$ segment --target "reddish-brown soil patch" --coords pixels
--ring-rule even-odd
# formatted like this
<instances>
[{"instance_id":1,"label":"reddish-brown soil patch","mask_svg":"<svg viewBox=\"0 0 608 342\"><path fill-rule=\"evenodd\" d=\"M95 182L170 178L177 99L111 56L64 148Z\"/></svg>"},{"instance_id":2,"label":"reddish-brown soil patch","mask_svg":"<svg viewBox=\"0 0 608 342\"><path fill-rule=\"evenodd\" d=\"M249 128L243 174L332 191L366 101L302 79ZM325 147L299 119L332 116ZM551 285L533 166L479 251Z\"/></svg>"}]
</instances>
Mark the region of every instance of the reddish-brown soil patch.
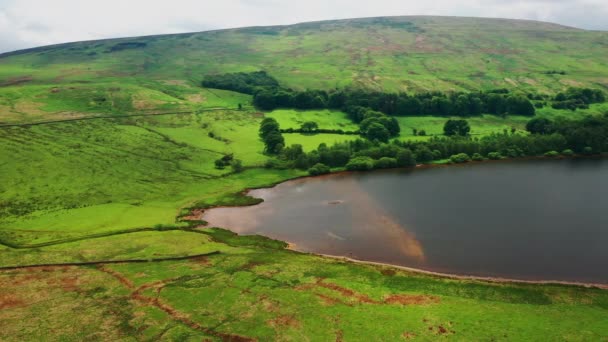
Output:
<instances>
[{"instance_id":1,"label":"reddish-brown soil patch","mask_svg":"<svg viewBox=\"0 0 608 342\"><path fill-rule=\"evenodd\" d=\"M15 77L11 78L0 84L0 86L12 86L21 84L29 82L33 80L34 79L30 76L21 76L19 77Z\"/></svg>"},{"instance_id":2,"label":"reddish-brown soil patch","mask_svg":"<svg viewBox=\"0 0 608 342\"><path fill-rule=\"evenodd\" d=\"M255 112L257 113L253 113L252 116L256 118L264 118L265 114L264 116L264 113L260 112Z\"/></svg>"},{"instance_id":3,"label":"reddish-brown soil patch","mask_svg":"<svg viewBox=\"0 0 608 342\"><path fill-rule=\"evenodd\" d=\"M402 335L403 338L407 340L415 338L417 335L414 333L405 331Z\"/></svg>"},{"instance_id":4,"label":"reddish-brown soil patch","mask_svg":"<svg viewBox=\"0 0 608 342\"><path fill-rule=\"evenodd\" d=\"M323 294L316 294L316 296L320 298L323 302L324 304L329 305L342 304L351 306L349 305L351 304L345 303L335 298L333 298Z\"/></svg>"},{"instance_id":5,"label":"reddish-brown soil patch","mask_svg":"<svg viewBox=\"0 0 608 342\"><path fill-rule=\"evenodd\" d=\"M343 336L344 334L342 330L337 330L336 333L336 337L335 341L338 342L343 342Z\"/></svg>"},{"instance_id":6,"label":"reddish-brown soil patch","mask_svg":"<svg viewBox=\"0 0 608 342\"><path fill-rule=\"evenodd\" d=\"M323 279L318 279L316 283L317 286L335 291L339 292L343 296L354 299L361 303L378 304L378 302L372 299L366 295L357 293L354 291L344 287L342 287L336 284L323 282Z\"/></svg>"},{"instance_id":7,"label":"reddish-brown soil patch","mask_svg":"<svg viewBox=\"0 0 608 342\"><path fill-rule=\"evenodd\" d=\"M185 221L200 221L202 216L204 212L204 209L195 209L191 211L190 215L182 217L182 220Z\"/></svg>"},{"instance_id":8,"label":"reddish-brown soil patch","mask_svg":"<svg viewBox=\"0 0 608 342\"><path fill-rule=\"evenodd\" d=\"M396 273L396 271L391 269L384 269L380 272L385 276L394 276Z\"/></svg>"},{"instance_id":9,"label":"reddish-brown soil patch","mask_svg":"<svg viewBox=\"0 0 608 342\"><path fill-rule=\"evenodd\" d=\"M165 285L175 280L174 278L146 284L136 288L133 282L120 273L109 268L101 266L98 269L115 277L122 284L129 289L135 290L131 293L131 298L143 304L153 306L165 312L173 319L182 323L191 328L219 338L223 341L228 342L252 342L258 340L251 338L242 336L219 332L211 328L205 327L194 321L186 314L178 311L170 305L162 302L159 298L160 292ZM142 294L145 290L155 288L156 297L149 297Z\"/></svg>"},{"instance_id":10,"label":"reddish-brown soil patch","mask_svg":"<svg viewBox=\"0 0 608 342\"><path fill-rule=\"evenodd\" d=\"M205 266L209 266L212 264L206 256L202 256L196 258L190 259L190 262L199 265Z\"/></svg>"},{"instance_id":11,"label":"reddish-brown soil patch","mask_svg":"<svg viewBox=\"0 0 608 342\"><path fill-rule=\"evenodd\" d=\"M282 315L268 321L267 324L272 327L277 328L291 327L292 328L299 328L301 324L300 325L300 321L296 319L293 315Z\"/></svg>"},{"instance_id":12,"label":"reddish-brown soil patch","mask_svg":"<svg viewBox=\"0 0 608 342\"><path fill-rule=\"evenodd\" d=\"M14 295L8 294L2 294L4 295L0 295L0 310L12 308L20 307L25 305L25 302L21 299Z\"/></svg>"},{"instance_id":13,"label":"reddish-brown soil patch","mask_svg":"<svg viewBox=\"0 0 608 342\"><path fill-rule=\"evenodd\" d=\"M440 299L434 296L420 295L397 294L391 295L385 298L385 303L389 304L412 305L424 305L435 304L439 303Z\"/></svg>"}]
</instances>

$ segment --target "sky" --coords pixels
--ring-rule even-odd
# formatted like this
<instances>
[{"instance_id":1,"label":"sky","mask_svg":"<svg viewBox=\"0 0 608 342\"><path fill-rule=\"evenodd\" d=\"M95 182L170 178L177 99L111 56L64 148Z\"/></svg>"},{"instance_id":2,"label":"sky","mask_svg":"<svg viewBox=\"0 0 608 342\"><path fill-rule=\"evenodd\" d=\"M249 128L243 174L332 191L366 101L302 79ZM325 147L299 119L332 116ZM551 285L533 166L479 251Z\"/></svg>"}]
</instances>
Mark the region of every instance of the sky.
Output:
<instances>
[{"instance_id":1,"label":"sky","mask_svg":"<svg viewBox=\"0 0 608 342\"><path fill-rule=\"evenodd\" d=\"M0 0L0 52L66 42L146 35L191 32L215 29L263 25L279 25L310 21L362 17L409 15L438 15L509 18L547 21L586 29L608 30L608 0L430 0L426 1L394 0L296 0L89 0Z\"/></svg>"}]
</instances>

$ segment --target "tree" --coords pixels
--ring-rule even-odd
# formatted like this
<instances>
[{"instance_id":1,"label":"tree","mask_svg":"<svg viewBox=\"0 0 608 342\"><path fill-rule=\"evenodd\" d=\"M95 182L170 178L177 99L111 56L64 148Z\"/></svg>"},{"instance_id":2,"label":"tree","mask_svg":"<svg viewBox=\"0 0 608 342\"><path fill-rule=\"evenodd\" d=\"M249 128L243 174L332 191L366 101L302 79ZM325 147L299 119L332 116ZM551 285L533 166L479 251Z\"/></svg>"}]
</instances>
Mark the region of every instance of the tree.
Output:
<instances>
[{"instance_id":1,"label":"tree","mask_svg":"<svg viewBox=\"0 0 608 342\"><path fill-rule=\"evenodd\" d=\"M397 167L398 164L396 159L394 158L387 157L383 157L374 162L374 167L378 169L384 169L393 168Z\"/></svg>"},{"instance_id":2,"label":"tree","mask_svg":"<svg viewBox=\"0 0 608 342\"><path fill-rule=\"evenodd\" d=\"M273 118L265 118L261 123L260 125L259 134L262 139L263 139L269 134L272 132L278 132L280 131L280 127L277 121Z\"/></svg>"},{"instance_id":3,"label":"tree","mask_svg":"<svg viewBox=\"0 0 608 342\"><path fill-rule=\"evenodd\" d=\"M374 168L374 162L372 158L363 156L359 156L361 157L356 157L351 159L346 165L346 169L352 171L365 171L370 170Z\"/></svg>"},{"instance_id":4,"label":"tree","mask_svg":"<svg viewBox=\"0 0 608 342\"><path fill-rule=\"evenodd\" d=\"M318 124L315 122L310 121L302 124L301 127L302 132L306 132L309 133L317 130L318 128Z\"/></svg>"},{"instance_id":5,"label":"tree","mask_svg":"<svg viewBox=\"0 0 608 342\"><path fill-rule=\"evenodd\" d=\"M377 140L381 142L388 142L390 135L390 133L382 124L378 123L372 123L367 129L365 133L365 136L370 140Z\"/></svg>"},{"instance_id":6,"label":"tree","mask_svg":"<svg viewBox=\"0 0 608 342\"><path fill-rule=\"evenodd\" d=\"M470 161L471 160L468 154L464 153L458 153L460 154L453 155L450 157L450 161L453 163L465 163Z\"/></svg>"},{"instance_id":7,"label":"tree","mask_svg":"<svg viewBox=\"0 0 608 342\"><path fill-rule=\"evenodd\" d=\"M549 119L545 118L535 118L527 122L526 126L526 130L531 133L534 134L549 134L553 132L554 131L553 126L553 124Z\"/></svg>"},{"instance_id":8,"label":"tree","mask_svg":"<svg viewBox=\"0 0 608 342\"><path fill-rule=\"evenodd\" d=\"M415 158L418 161L424 163L432 161L434 158L434 156L432 152L428 147L423 145L424 146L420 146L416 149Z\"/></svg>"},{"instance_id":9,"label":"tree","mask_svg":"<svg viewBox=\"0 0 608 342\"><path fill-rule=\"evenodd\" d=\"M330 173L330 168L326 165L321 163L317 163L308 170L308 173L313 176L319 175L326 174Z\"/></svg>"},{"instance_id":10,"label":"tree","mask_svg":"<svg viewBox=\"0 0 608 342\"><path fill-rule=\"evenodd\" d=\"M396 158L397 166L402 167L408 167L415 166L416 164L416 160L414 156L414 155L410 149L403 149L398 152L397 153Z\"/></svg>"},{"instance_id":11,"label":"tree","mask_svg":"<svg viewBox=\"0 0 608 342\"><path fill-rule=\"evenodd\" d=\"M239 173L243 171L244 169L243 164L242 166L242 161L238 159L234 159L230 164L233 172L235 173Z\"/></svg>"},{"instance_id":12,"label":"tree","mask_svg":"<svg viewBox=\"0 0 608 342\"><path fill-rule=\"evenodd\" d=\"M283 157L288 160L293 161L297 160L300 156L304 154L303 148L302 145L298 144L292 144L292 145L283 149L281 153L282 157Z\"/></svg>"},{"instance_id":13,"label":"tree","mask_svg":"<svg viewBox=\"0 0 608 342\"><path fill-rule=\"evenodd\" d=\"M262 90L254 95L253 102L255 106L263 110L272 110L278 107L273 92L269 90Z\"/></svg>"},{"instance_id":14,"label":"tree","mask_svg":"<svg viewBox=\"0 0 608 342\"><path fill-rule=\"evenodd\" d=\"M276 154L280 153L284 146L285 142L283 137L281 133L277 131L272 131L263 139L266 147L265 146L265 151L268 153L272 154Z\"/></svg>"},{"instance_id":15,"label":"tree","mask_svg":"<svg viewBox=\"0 0 608 342\"><path fill-rule=\"evenodd\" d=\"M449 119L445 124L443 129L446 136L452 136L456 135L465 136L470 132L470 128L469 123L465 120L455 120Z\"/></svg>"}]
</instances>

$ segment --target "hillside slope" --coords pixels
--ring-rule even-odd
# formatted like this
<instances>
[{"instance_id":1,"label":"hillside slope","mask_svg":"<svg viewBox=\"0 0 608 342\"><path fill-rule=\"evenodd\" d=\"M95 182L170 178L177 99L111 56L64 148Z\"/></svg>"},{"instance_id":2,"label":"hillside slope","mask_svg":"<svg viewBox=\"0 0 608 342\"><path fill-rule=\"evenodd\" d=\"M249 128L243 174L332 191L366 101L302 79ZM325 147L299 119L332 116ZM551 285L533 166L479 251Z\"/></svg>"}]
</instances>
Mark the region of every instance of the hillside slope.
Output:
<instances>
[{"instance_id":1,"label":"hillside slope","mask_svg":"<svg viewBox=\"0 0 608 342\"><path fill-rule=\"evenodd\" d=\"M256 27L196 33L73 43L33 49L0 56L0 85L112 81L117 79L182 80L198 82L204 74L265 69L287 86L297 88L325 88L342 87L351 84L397 91L452 90L472 90L481 88L518 87L552 91L573 85L608 87L608 32L593 32L540 22L512 20L447 17L390 17L304 23L290 26Z\"/></svg>"}]
</instances>

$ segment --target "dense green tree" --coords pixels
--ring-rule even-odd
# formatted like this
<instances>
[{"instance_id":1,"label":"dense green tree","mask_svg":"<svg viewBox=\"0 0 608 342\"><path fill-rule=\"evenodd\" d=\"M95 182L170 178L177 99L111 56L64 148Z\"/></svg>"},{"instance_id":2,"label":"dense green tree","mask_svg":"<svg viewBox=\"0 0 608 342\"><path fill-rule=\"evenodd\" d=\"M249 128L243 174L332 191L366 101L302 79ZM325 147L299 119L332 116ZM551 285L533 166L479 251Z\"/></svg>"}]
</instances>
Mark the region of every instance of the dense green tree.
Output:
<instances>
[{"instance_id":1,"label":"dense green tree","mask_svg":"<svg viewBox=\"0 0 608 342\"><path fill-rule=\"evenodd\" d=\"M369 157L365 157L361 156L363 157L356 157L350 160L346 165L346 169L352 171L365 171L370 170L374 168L374 160Z\"/></svg>"},{"instance_id":2,"label":"dense green tree","mask_svg":"<svg viewBox=\"0 0 608 342\"><path fill-rule=\"evenodd\" d=\"M330 169L327 165L321 163L317 163L308 170L308 173L313 176L319 175L326 174L330 173L331 170Z\"/></svg>"},{"instance_id":3,"label":"dense green tree","mask_svg":"<svg viewBox=\"0 0 608 342\"><path fill-rule=\"evenodd\" d=\"M535 118L527 122L526 126L526 130L531 133L534 134L549 134L554 132L552 131L554 131L552 122L548 119L546 118Z\"/></svg>"},{"instance_id":4,"label":"dense green tree","mask_svg":"<svg viewBox=\"0 0 608 342\"><path fill-rule=\"evenodd\" d=\"M415 166L416 164L416 160L411 150L406 148L407 149L401 149L397 152L396 157L397 166L402 167L408 167Z\"/></svg>"},{"instance_id":5,"label":"dense green tree","mask_svg":"<svg viewBox=\"0 0 608 342\"><path fill-rule=\"evenodd\" d=\"M394 158L386 157L382 157L374 162L374 167L377 169L383 169L394 168L398 166L397 160Z\"/></svg>"},{"instance_id":6,"label":"dense green tree","mask_svg":"<svg viewBox=\"0 0 608 342\"><path fill-rule=\"evenodd\" d=\"M457 120L449 119L445 124L443 129L446 136L452 136L456 135L465 136L470 132L470 127L469 123L465 120Z\"/></svg>"},{"instance_id":7,"label":"dense green tree","mask_svg":"<svg viewBox=\"0 0 608 342\"><path fill-rule=\"evenodd\" d=\"M470 161L471 159L468 154L464 153L458 153L460 154L453 155L450 157L450 161L453 163L465 163Z\"/></svg>"},{"instance_id":8,"label":"dense green tree","mask_svg":"<svg viewBox=\"0 0 608 342\"><path fill-rule=\"evenodd\" d=\"M430 147L423 145L418 146L418 147L415 152L415 159L420 162L425 163L434 160L434 156L432 152L429 148Z\"/></svg>"},{"instance_id":9,"label":"dense green tree","mask_svg":"<svg viewBox=\"0 0 608 342\"><path fill-rule=\"evenodd\" d=\"M390 133L386 127L379 123L375 122L371 123L365 132L365 137L366 137L371 140L377 140L381 142L388 142L388 141L390 137Z\"/></svg>"},{"instance_id":10,"label":"dense green tree","mask_svg":"<svg viewBox=\"0 0 608 342\"><path fill-rule=\"evenodd\" d=\"M301 125L301 129L303 132L310 133L315 131L319 128L317 123L312 121L308 121L310 122L306 122Z\"/></svg>"}]
</instances>

